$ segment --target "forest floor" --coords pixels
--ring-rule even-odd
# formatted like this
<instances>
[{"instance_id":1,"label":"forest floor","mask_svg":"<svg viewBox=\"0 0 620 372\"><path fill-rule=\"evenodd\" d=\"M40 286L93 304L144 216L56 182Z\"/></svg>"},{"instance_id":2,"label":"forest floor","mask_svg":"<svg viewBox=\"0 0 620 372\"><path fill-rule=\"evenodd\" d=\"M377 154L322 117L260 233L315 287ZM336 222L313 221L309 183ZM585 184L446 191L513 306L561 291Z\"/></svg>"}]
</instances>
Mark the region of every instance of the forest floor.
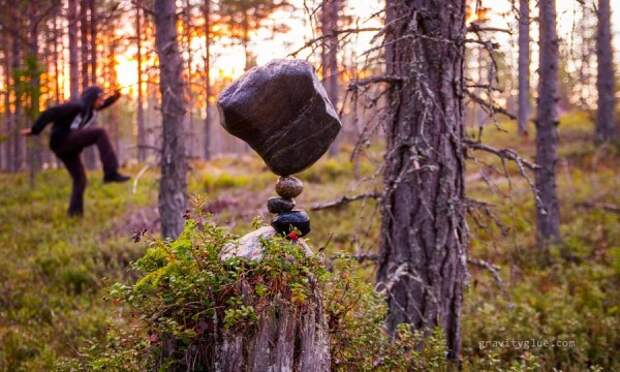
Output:
<instances>
[{"instance_id":1,"label":"forest floor","mask_svg":"<svg viewBox=\"0 0 620 372\"><path fill-rule=\"evenodd\" d=\"M479 371L527 365L549 370L619 369L620 319L620 213L609 206L620 206L620 146L597 147L591 142L592 123L585 114L569 114L561 121L558 178L563 241L544 254L535 245L535 214L533 192L515 164L480 151L468 151L467 196L474 201L468 219L471 234L470 271L463 316L463 364ZM51 370L67 358L78 358L109 336L111 329L125 328L130 333L133 320L122 306L107 297L111 283L131 280L133 274L130 263L144 253L146 243L138 240L141 232L157 235L157 173L148 169L136 184L102 185L100 172L90 172L84 219L69 219L64 215L71 185L65 170L47 170L38 175L34 189L29 186L27 175L0 175L0 293L0 370L15 371ZM216 223L230 227L236 234L247 232L256 216L269 221L265 205L277 178L255 157L249 155L191 163L189 186L193 209L211 212ZM371 256L377 253L380 218L376 201L367 198L336 208L309 212L314 229L307 240L331 262L342 256ZM337 158L324 159L299 176L306 182L304 192L296 202L299 208L309 209L313 204L380 189L380 148L370 148L355 166L344 152ZM483 142L498 148L513 148L527 160L534 157L534 136L518 138L511 123L505 123L501 131L491 125L484 130ZM374 265L371 259L355 263L352 275L374 281ZM140 167L124 170L130 174L138 174Z\"/></svg>"}]
</instances>

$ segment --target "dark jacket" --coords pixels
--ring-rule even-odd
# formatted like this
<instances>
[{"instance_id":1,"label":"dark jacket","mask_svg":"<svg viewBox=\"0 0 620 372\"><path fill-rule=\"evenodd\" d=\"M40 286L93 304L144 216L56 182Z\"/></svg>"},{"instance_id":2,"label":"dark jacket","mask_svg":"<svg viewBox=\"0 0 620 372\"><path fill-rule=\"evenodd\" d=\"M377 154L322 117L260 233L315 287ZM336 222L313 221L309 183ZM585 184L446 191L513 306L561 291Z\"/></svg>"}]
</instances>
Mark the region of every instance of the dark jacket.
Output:
<instances>
[{"instance_id":1,"label":"dark jacket","mask_svg":"<svg viewBox=\"0 0 620 372\"><path fill-rule=\"evenodd\" d=\"M78 128L82 128L94 115L94 104L98 97L102 94L102 90L98 87L94 86L86 89L83 93L79 101L61 104L50 108L43 112L35 122L31 128L33 136L41 133L49 123L53 123L50 141L50 145L53 149L62 143L62 141L71 130L71 126L75 118L80 114L81 118ZM96 110L101 110L113 104L120 96L118 93L105 100L104 104Z\"/></svg>"}]
</instances>

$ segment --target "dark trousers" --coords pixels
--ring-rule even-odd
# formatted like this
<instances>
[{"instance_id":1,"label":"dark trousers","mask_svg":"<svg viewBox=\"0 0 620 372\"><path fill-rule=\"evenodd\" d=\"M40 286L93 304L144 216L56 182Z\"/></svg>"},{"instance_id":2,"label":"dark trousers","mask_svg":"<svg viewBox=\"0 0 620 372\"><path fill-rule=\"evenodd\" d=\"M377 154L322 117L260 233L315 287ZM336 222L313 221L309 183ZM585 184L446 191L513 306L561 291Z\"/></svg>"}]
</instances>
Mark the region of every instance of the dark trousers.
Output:
<instances>
[{"instance_id":1,"label":"dark trousers","mask_svg":"<svg viewBox=\"0 0 620 372\"><path fill-rule=\"evenodd\" d=\"M112 175L116 173L118 169L118 161L113 148L105 130L102 128L87 128L72 131L64 138L52 147L53 152L61 159L73 179L72 191L68 213L71 215L83 215L83 197L87 182L85 170L80 156L83 149L94 144L98 147L101 161L103 165L103 170L105 175Z\"/></svg>"}]
</instances>

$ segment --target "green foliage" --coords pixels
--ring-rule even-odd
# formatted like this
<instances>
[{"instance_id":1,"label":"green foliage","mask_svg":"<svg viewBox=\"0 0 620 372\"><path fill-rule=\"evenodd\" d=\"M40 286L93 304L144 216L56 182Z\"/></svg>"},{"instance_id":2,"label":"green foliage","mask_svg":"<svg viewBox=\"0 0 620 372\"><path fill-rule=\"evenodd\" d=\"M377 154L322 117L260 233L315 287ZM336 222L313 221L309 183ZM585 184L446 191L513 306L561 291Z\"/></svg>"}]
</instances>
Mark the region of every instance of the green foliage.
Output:
<instances>
[{"instance_id":1,"label":"green foliage","mask_svg":"<svg viewBox=\"0 0 620 372\"><path fill-rule=\"evenodd\" d=\"M119 280L127 274L126 263L139 257L143 252L141 244L130 244L130 232L117 233L127 210L148 204L154 197L152 191L156 184L151 174L144 175L137 194L132 194L125 185L101 185L99 172L92 174L86 198L86 213L82 220L67 218L66 213L71 181L65 170L47 170L38 175L35 189L30 188L26 174L0 176L0 253L4 259L0 261L0 371L42 371L53 370L56 363L66 357L74 357L85 339L97 342L105 338L112 325L124 321L115 318L119 306L102 298L111 280Z\"/></svg>"},{"instance_id":2,"label":"green foliage","mask_svg":"<svg viewBox=\"0 0 620 372\"><path fill-rule=\"evenodd\" d=\"M208 192L212 192L220 189L224 189L239 188L246 187L250 181L250 177L245 175L234 175L227 173L206 173L203 177L203 181L204 189Z\"/></svg>"},{"instance_id":3,"label":"green foliage","mask_svg":"<svg viewBox=\"0 0 620 372\"><path fill-rule=\"evenodd\" d=\"M338 260L331 275L324 285L324 303L330 329L333 370L341 371L442 371L447 369L445 340L441 329L437 329L425 335L422 331L414 331L407 325L401 325L392 339L382 327L388 310L384 298L376 292L371 284L362 276L358 275L354 264L347 260Z\"/></svg>"},{"instance_id":4,"label":"green foliage","mask_svg":"<svg viewBox=\"0 0 620 372\"><path fill-rule=\"evenodd\" d=\"M226 230L209 222L203 223L188 219L184 232L176 241L153 240L144 256L135 262L134 267L140 275L135 284L116 283L111 290L112 298L125 302L140 318L145 320L144 326L156 339L151 346L151 352L157 353L160 339L174 339L180 351L210 339L209 331L222 327L229 330L243 328L250 333L263 308L277 299L293 306L302 306L312 290L312 283L325 275L317 257L307 257L297 245L280 237L262 241L265 253L260 261L253 261L235 257L225 260L220 260L220 254L225 244L230 243L235 237ZM101 362L101 358L97 356L90 363ZM221 318L221 324L213 320Z\"/></svg>"}]
</instances>

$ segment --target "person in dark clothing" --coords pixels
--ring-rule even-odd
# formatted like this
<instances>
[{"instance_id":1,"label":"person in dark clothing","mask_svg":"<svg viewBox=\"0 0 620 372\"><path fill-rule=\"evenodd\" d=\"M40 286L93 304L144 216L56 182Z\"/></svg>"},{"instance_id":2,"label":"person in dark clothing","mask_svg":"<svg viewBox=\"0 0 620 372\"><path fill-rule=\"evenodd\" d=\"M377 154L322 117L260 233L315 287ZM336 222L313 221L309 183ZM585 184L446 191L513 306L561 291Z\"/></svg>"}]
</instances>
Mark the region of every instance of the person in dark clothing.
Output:
<instances>
[{"instance_id":1,"label":"person in dark clothing","mask_svg":"<svg viewBox=\"0 0 620 372\"><path fill-rule=\"evenodd\" d=\"M85 147L97 145L103 166L104 182L126 182L130 177L118 173L118 160L105 130L98 127L88 128L95 120L97 112L113 104L121 96L119 91L104 99L102 88L91 86L84 91L79 101L62 104L49 108L40 115L31 128L22 130L22 134L27 136L40 134L49 123L53 123L50 139L50 147L55 154L63 163L72 177L73 185L68 214L72 216L81 216L83 212L83 196L87 182L86 175L80 156Z\"/></svg>"}]
</instances>

